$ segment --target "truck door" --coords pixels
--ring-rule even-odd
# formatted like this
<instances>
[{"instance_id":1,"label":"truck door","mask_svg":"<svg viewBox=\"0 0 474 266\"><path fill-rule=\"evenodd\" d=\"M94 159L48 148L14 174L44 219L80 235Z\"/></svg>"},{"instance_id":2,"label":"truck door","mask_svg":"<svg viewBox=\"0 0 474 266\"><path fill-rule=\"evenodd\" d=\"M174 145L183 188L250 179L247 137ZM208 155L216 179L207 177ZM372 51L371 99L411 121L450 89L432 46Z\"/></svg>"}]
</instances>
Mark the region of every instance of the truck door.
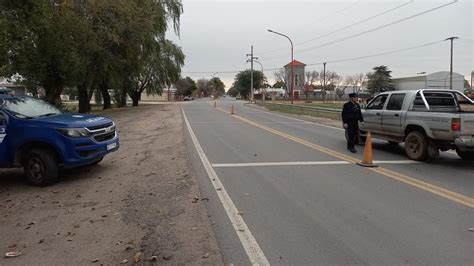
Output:
<instances>
[{"instance_id":1,"label":"truck door","mask_svg":"<svg viewBox=\"0 0 474 266\"><path fill-rule=\"evenodd\" d=\"M373 133L382 133L382 115L385 104L388 96L387 94L383 94L378 96L370 102L365 111L363 115L364 117L365 124L364 126L364 130L370 131Z\"/></svg>"},{"instance_id":2,"label":"truck door","mask_svg":"<svg viewBox=\"0 0 474 266\"><path fill-rule=\"evenodd\" d=\"M403 104L406 94L404 93L393 93L390 97L387 104L382 116L382 127L385 134L398 137L402 136L402 110Z\"/></svg>"},{"instance_id":3,"label":"truck door","mask_svg":"<svg viewBox=\"0 0 474 266\"><path fill-rule=\"evenodd\" d=\"M7 164L7 148L5 139L7 135L7 122L6 117L1 111L0 114L0 164Z\"/></svg>"}]
</instances>

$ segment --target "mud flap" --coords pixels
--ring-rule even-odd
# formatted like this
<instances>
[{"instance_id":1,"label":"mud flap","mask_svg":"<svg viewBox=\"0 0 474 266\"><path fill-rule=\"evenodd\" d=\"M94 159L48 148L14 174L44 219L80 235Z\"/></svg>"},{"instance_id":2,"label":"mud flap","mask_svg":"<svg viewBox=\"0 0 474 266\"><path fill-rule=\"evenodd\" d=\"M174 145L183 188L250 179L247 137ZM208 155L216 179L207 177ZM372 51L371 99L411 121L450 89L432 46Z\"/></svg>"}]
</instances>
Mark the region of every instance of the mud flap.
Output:
<instances>
[{"instance_id":1,"label":"mud flap","mask_svg":"<svg viewBox=\"0 0 474 266\"><path fill-rule=\"evenodd\" d=\"M431 158L435 158L439 157L440 154L438 146L434 143L435 142L431 140L429 141L428 150L428 156Z\"/></svg>"}]
</instances>

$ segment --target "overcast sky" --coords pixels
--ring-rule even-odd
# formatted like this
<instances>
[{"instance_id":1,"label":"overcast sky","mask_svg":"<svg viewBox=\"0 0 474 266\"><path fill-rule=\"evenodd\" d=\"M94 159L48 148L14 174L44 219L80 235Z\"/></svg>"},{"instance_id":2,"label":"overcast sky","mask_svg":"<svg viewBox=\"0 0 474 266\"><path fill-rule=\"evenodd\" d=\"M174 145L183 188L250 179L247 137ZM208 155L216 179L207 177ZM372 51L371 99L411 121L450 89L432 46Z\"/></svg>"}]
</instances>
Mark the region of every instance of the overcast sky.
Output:
<instances>
[{"instance_id":1,"label":"overcast sky","mask_svg":"<svg viewBox=\"0 0 474 266\"><path fill-rule=\"evenodd\" d=\"M307 70L322 70L322 62L328 62L325 69L335 71L342 76L358 73L368 73L375 65L387 65L392 71L392 77L414 76L421 72L449 71L450 42L446 41L396 53L350 61L332 62L341 59L368 56L413 47L444 40L448 37L455 36L461 38L454 41L454 72L468 76L473 68L474 39L473 34L473 0L462 0L451 4L450 0L442 1L321 1L317 0L307 1L209 1L183 0L184 13L181 19L181 34L179 38L170 32L169 37L182 47L186 57L183 76L189 76L196 80L202 78L220 77L226 85L226 90L231 86L236 73L251 67L246 61L246 54L250 52L250 46L254 45L254 56L259 58L270 84L274 83L273 68L279 68L290 62L290 43L286 38L267 32L268 28L288 35L293 40L296 59L308 65ZM377 27L396 22L411 16L415 17L373 31ZM415 15L442 6L447 5L425 14ZM371 31L355 37L351 36L367 31ZM260 70L260 66L256 64L253 68Z\"/></svg>"}]
</instances>

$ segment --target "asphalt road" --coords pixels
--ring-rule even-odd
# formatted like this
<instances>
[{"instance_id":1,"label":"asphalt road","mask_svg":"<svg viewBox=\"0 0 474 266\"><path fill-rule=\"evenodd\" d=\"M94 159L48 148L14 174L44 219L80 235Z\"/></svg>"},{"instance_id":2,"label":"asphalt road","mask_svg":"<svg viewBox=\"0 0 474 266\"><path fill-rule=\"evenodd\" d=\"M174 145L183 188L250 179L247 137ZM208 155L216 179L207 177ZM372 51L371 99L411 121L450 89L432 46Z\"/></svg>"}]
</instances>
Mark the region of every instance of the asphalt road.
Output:
<instances>
[{"instance_id":1,"label":"asphalt road","mask_svg":"<svg viewBox=\"0 0 474 266\"><path fill-rule=\"evenodd\" d=\"M373 156L379 168L363 168L354 163L362 159L363 147L358 147L358 154L351 154L345 148L344 132L337 128L258 110L229 99L217 100L217 107L213 107L213 101L197 100L182 107L188 130L186 134L188 150L194 169L199 177L202 194L210 199L207 208L226 262L239 265L246 264L425 264L473 265L474 260L474 232L468 229L474 228L474 167L472 162L463 161L454 153L444 152L438 159L423 163L408 161L404 154L402 145L394 146L381 141L373 140ZM233 104L236 116L228 115Z\"/></svg>"}]
</instances>

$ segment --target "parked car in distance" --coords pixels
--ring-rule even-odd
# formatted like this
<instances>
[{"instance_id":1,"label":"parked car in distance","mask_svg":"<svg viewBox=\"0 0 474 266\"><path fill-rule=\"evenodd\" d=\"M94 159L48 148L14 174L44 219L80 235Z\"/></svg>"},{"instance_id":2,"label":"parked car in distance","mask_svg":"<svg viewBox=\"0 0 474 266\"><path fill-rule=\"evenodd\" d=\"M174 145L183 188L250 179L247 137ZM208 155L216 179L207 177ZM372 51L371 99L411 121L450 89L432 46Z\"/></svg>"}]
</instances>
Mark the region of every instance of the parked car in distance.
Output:
<instances>
[{"instance_id":1,"label":"parked car in distance","mask_svg":"<svg viewBox=\"0 0 474 266\"><path fill-rule=\"evenodd\" d=\"M454 149L461 158L468 160L474 160L474 102L460 92L453 90L438 90L430 89L424 90L392 91L379 94L373 99L361 110L365 120L360 126L360 135L362 141L367 131L371 132L372 137L385 140L392 144L404 143L405 151L408 157L413 160L423 161L430 157L435 157L439 155L439 151Z\"/></svg>"},{"instance_id":2,"label":"parked car in distance","mask_svg":"<svg viewBox=\"0 0 474 266\"><path fill-rule=\"evenodd\" d=\"M183 101L188 101L193 100L195 99L191 96L185 96L183 99Z\"/></svg>"},{"instance_id":3,"label":"parked car in distance","mask_svg":"<svg viewBox=\"0 0 474 266\"><path fill-rule=\"evenodd\" d=\"M236 100L240 100L241 98L240 94L239 96L238 94L236 97Z\"/></svg>"},{"instance_id":4,"label":"parked car in distance","mask_svg":"<svg viewBox=\"0 0 474 266\"><path fill-rule=\"evenodd\" d=\"M56 107L38 99L26 96L16 96L5 94L0 94L0 168L16 168L23 167L28 180L32 185L44 186L55 182L59 176L60 169L77 167L98 164L106 155L119 149L119 139L114 122L107 117L84 114L64 113Z\"/></svg>"}]
</instances>

